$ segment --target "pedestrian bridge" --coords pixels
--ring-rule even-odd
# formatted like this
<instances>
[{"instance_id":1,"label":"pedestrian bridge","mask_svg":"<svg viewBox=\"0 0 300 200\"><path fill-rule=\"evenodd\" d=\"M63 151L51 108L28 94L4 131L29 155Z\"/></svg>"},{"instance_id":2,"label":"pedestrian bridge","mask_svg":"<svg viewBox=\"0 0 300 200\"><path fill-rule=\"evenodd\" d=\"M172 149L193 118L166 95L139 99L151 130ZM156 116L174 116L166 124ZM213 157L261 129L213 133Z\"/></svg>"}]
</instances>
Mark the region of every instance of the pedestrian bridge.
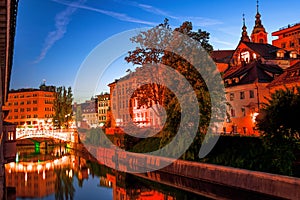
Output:
<instances>
[{"instance_id":1,"label":"pedestrian bridge","mask_svg":"<svg viewBox=\"0 0 300 200\"><path fill-rule=\"evenodd\" d=\"M33 138L48 138L57 139L68 142L74 142L76 141L75 130L66 130L62 129L54 130L47 130L29 129L27 130L23 129L18 129L17 127L16 134L16 138L17 140Z\"/></svg>"}]
</instances>

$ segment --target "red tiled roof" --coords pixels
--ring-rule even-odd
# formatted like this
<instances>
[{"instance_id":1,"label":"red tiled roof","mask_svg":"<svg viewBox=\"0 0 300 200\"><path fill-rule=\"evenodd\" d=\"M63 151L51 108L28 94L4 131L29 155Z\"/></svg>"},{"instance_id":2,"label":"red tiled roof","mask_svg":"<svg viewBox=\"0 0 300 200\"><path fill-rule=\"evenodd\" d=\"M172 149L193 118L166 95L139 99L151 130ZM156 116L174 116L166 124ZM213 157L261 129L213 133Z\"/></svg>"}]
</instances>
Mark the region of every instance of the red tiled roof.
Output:
<instances>
[{"instance_id":1,"label":"red tiled roof","mask_svg":"<svg viewBox=\"0 0 300 200\"><path fill-rule=\"evenodd\" d=\"M284 73L279 76L272 81L267 87L272 87L280 85L290 84L295 83L300 83L300 61L298 61L298 62L285 70Z\"/></svg>"},{"instance_id":2,"label":"red tiled roof","mask_svg":"<svg viewBox=\"0 0 300 200\"><path fill-rule=\"evenodd\" d=\"M236 50L214 50L216 51L212 51L210 55L212 59L216 62L221 63L226 63L228 64L232 56L235 51Z\"/></svg>"},{"instance_id":3,"label":"red tiled roof","mask_svg":"<svg viewBox=\"0 0 300 200\"><path fill-rule=\"evenodd\" d=\"M234 83L231 85L236 85L247 84L256 82L265 83L271 82L276 74L280 74L284 71L277 65L262 64L260 61L254 61L244 66L232 69L231 70L226 72L223 77L224 80L229 79L238 78L240 82Z\"/></svg>"},{"instance_id":4,"label":"red tiled roof","mask_svg":"<svg viewBox=\"0 0 300 200\"><path fill-rule=\"evenodd\" d=\"M270 44L257 43L249 42L242 42L246 45L251 49L256 52L261 56L266 59L275 59L277 58L276 53L280 48L277 47Z\"/></svg>"}]
</instances>

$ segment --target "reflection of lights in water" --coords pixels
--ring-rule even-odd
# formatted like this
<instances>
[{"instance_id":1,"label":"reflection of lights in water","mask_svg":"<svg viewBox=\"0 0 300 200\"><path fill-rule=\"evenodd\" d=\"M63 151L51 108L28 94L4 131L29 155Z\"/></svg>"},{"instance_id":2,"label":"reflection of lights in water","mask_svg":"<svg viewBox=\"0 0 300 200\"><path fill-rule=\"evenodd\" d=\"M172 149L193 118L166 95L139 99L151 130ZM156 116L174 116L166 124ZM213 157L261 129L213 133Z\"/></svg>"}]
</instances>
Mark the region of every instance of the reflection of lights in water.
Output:
<instances>
[{"instance_id":1,"label":"reflection of lights in water","mask_svg":"<svg viewBox=\"0 0 300 200\"><path fill-rule=\"evenodd\" d=\"M15 165L15 163L13 162L12 163L11 161L10 166L12 169Z\"/></svg>"},{"instance_id":2,"label":"reflection of lights in water","mask_svg":"<svg viewBox=\"0 0 300 200\"><path fill-rule=\"evenodd\" d=\"M56 159L53 161L55 165L57 165L59 161L57 160L59 159Z\"/></svg>"},{"instance_id":3,"label":"reflection of lights in water","mask_svg":"<svg viewBox=\"0 0 300 200\"><path fill-rule=\"evenodd\" d=\"M18 169L22 171L24 167L22 164L18 164Z\"/></svg>"},{"instance_id":4,"label":"reflection of lights in water","mask_svg":"<svg viewBox=\"0 0 300 200\"><path fill-rule=\"evenodd\" d=\"M38 173L39 175L39 171L42 169L42 165L39 164L37 167Z\"/></svg>"},{"instance_id":5,"label":"reflection of lights in water","mask_svg":"<svg viewBox=\"0 0 300 200\"><path fill-rule=\"evenodd\" d=\"M32 168L32 164L30 164L27 166L27 170L31 171L33 167Z\"/></svg>"},{"instance_id":6,"label":"reflection of lights in water","mask_svg":"<svg viewBox=\"0 0 300 200\"><path fill-rule=\"evenodd\" d=\"M25 186L27 186L27 172L25 172Z\"/></svg>"},{"instance_id":7,"label":"reflection of lights in water","mask_svg":"<svg viewBox=\"0 0 300 200\"><path fill-rule=\"evenodd\" d=\"M88 176L90 173L90 169L88 167L87 173L88 171Z\"/></svg>"},{"instance_id":8,"label":"reflection of lights in water","mask_svg":"<svg viewBox=\"0 0 300 200\"><path fill-rule=\"evenodd\" d=\"M69 158L67 156L63 156L62 159L63 163L64 162Z\"/></svg>"},{"instance_id":9,"label":"reflection of lights in water","mask_svg":"<svg viewBox=\"0 0 300 200\"><path fill-rule=\"evenodd\" d=\"M43 179L44 181L46 177L45 173L45 170L43 170Z\"/></svg>"},{"instance_id":10,"label":"reflection of lights in water","mask_svg":"<svg viewBox=\"0 0 300 200\"><path fill-rule=\"evenodd\" d=\"M15 160L17 164L19 161L19 153L17 151L16 156L16 160Z\"/></svg>"},{"instance_id":11,"label":"reflection of lights in water","mask_svg":"<svg viewBox=\"0 0 300 200\"><path fill-rule=\"evenodd\" d=\"M73 174L72 168L69 172L69 177L72 178Z\"/></svg>"},{"instance_id":12,"label":"reflection of lights in water","mask_svg":"<svg viewBox=\"0 0 300 200\"><path fill-rule=\"evenodd\" d=\"M46 163L46 168L49 170L51 166L51 163Z\"/></svg>"}]
</instances>

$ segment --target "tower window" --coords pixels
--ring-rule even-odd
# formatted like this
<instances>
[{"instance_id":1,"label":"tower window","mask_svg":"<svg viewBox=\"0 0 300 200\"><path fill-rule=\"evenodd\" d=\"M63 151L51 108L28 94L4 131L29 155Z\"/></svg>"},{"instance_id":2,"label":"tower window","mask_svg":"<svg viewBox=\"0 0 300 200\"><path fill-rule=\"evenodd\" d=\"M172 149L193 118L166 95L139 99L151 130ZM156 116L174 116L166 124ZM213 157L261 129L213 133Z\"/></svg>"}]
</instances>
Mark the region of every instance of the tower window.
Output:
<instances>
[{"instance_id":1,"label":"tower window","mask_svg":"<svg viewBox=\"0 0 300 200\"><path fill-rule=\"evenodd\" d=\"M264 43L264 40L263 39L259 39L259 43Z\"/></svg>"}]
</instances>

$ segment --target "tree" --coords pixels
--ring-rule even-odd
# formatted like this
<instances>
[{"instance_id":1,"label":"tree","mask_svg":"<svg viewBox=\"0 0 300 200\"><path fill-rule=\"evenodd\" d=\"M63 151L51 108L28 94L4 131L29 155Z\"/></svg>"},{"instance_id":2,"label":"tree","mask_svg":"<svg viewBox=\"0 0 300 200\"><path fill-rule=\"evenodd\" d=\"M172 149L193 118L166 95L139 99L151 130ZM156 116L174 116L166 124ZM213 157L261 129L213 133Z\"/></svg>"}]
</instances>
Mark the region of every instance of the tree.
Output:
<instances>
[{"instance_id":1,"label":"tree","mask_svg":"<svg viewBox=\"0 0 300 200\"><path fill-rule=\"evenodd\" d=\"M299 142L300 125L297 116L300 116L300 87L297 87L289 89L287 88L278 90L273 93L265 106L262 110L260 115L257 118L257 125L262 134L263 139L265 147L267 148L272 168L271 171L276 172L283 174L290 175L292 174L292 170L294 159L295 161L294 151L297 146L297 141Z\"/></svg>"},{"instance_id":2,"label":"tree","mask_svg":"<svg viewBox=\"0 0 300 200\"><path fill-rule=\"evenodd\" d=\"M74 107L75 111L75 116L76 126L78 127L79 124L77 123L80 122L83 120L82 113L82 109L80 104L74 104L75 108Z\"/></svg>"},{"instance_id":3,"label":"tree","mask_svg":"<svg viewBox=\"0 0 300 200\"><path fill-rule=\"evenodd\" d=\"M54 126L57 128L68 128L69 124L69 122L72 118L72 106L73 96L72 92L71 87L67 87L69 88L67 89L63 86L56 88L56 95L55 99L53 103L54 110L55 112L53 118Z\"/></svg>"},{"instance_id":4,"label":"tree","mask_svg":"<svg viewBox=\"0 0 300 200\"><path fill-rule=\"evenodd\" d=\"M188 82L193 87L193 91L197 96L201 118L198 137L195 138L194 147L189 148L194 152L188 154L194 159L199 151L201 138L200 133L205 133L209 123L211 111L210 100L210 95L203 79L201 75L189 61L172 51L175 47L178 52L184 52L185 55L190 55L189 59L196 62L198 66L207 66L207 60L199 60L200 55L195 55L195 49L193 45L201 46L207 53L211 52L213 48L209 41L209 33L200 29L194 32L191 22L185 22L179 27L173 30L169 26L167 18L164 23L160 24L154 28L142 32L130 39L141 46L129 52L125 60L135 65L143 66L136 69L135 75L142 83L144 78L144 73L151 74L151 78L157 84L148 84L142 85L134 92L132 98L138 99L138 105L143 106L150 107L154 104L159 104L163 106L167 113L167 120L164 129L164 136L161 141L160 148L169 143L176 133L180 122L181 112L181 108L175 94L167 88L160 84L160 80L159 70L160 66L158 63L168 66L179 72ZM172 85L176 85L177 88L181 88L180 92L186 99L190 98L191 93L186 93L185 83L178 79L167 80ZM193 39L196 43L192 44L187 43L178 33L183 34ZM156 69L157 73L147 73L147 63ZM178 148L184 145L184 141L178 141ZM172 40L175 36L179 40ZM151 48L152 45L158 48ZM197 111L189 110L192 113ZM170 44L172 48L168 50ZM214 74L210 70L208 73ZM142 69L142 73L138 73Z\"/></svg>"}]
</instances>

